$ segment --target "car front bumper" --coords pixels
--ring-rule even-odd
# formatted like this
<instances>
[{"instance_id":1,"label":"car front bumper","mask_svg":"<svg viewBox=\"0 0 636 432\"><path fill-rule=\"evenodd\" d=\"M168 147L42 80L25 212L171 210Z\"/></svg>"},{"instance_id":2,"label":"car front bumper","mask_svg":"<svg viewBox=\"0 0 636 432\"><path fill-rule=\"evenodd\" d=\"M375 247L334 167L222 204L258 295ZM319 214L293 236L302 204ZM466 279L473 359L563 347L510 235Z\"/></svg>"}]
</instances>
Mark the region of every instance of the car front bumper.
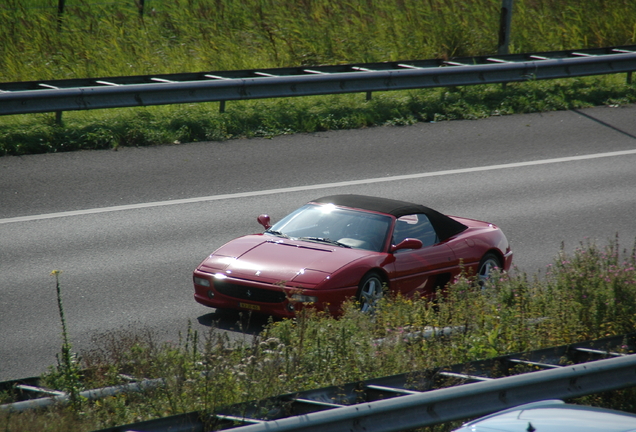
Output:
<instances>
[{"instance_id":1,"label":"car front bumper","mask_svg":"<svg viewBox=\"0 0 636 432\"><path fill-rule=\"evenodd\" d=\"M214 275L196 270L193 276L195 301L203 305L214 308L251 311L279 317L295 317L298 311L308 306L320 310L326 310L333 314L338 314L342 303L348 298L355 296L358 287L351 287L335 289L311 289L300 287L292 287L281 284L270 284L231 278L216 279Z\"/></svg>"}]
</instances>

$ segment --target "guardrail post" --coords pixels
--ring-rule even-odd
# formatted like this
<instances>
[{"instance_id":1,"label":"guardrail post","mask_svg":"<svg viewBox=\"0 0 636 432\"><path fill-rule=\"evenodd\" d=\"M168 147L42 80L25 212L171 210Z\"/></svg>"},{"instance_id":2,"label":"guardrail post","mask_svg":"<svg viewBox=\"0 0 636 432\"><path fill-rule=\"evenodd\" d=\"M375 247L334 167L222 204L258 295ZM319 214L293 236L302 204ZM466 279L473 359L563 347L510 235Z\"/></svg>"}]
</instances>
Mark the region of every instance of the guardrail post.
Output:
<instances>
[{"instance_id":1,"label":"guardrail post","mask_svg":"<svg viewBox=\"0 0 636 432\"><path fill-rule=\"evenodd\" d=\"M55 114L55 124L57 125L61 125L62 123L62 115L63 111L56 111Z\"/></svg>"},{"instance_id":2,"label":"guardrail post","mask_svg":"<svg viewBox=\"0 0 636 432\"><path fill-rule=\"evenodd\" d=\"M226 102L225 100L221 100L220 103L219 107L219 111L220 113L224 113L225 112L225 108Z\"/></svg>"},{"instance_id":3,"label":"guardrail post","mask_svg":"<svg viewBox=\"0 0 636 432\"><path fill-rule=\"evenodd\" d=\"M513 0L502 0L502 3L500 19L499 40L498 45L498 54L502 55L509 54L508 49L509 45L512 15Z\"/></svg>"},{"instance_id":4,"label":"guardrail post","mask_svg":"<svg viewBox=\"0 0 636 432\"><path fill-rule=\"evenodd\" d=\"M65 0L58 0L58 9L57 16L58 26L58 30L62 29L61 28L62 22L62 16L64 12L65 2Z\"/></svg>"},{"instance_id":5,"label":"guardrail post","mask_svg":"<svg viewBox=\"0 0 636 432\"><path fill-rule=\"evenodd\" d=\"M632 83L632 76L633 72L631 71L629 72L627 72L627 76L626 81L628 85L631 85Z\"/></svg>"}]
</instances>

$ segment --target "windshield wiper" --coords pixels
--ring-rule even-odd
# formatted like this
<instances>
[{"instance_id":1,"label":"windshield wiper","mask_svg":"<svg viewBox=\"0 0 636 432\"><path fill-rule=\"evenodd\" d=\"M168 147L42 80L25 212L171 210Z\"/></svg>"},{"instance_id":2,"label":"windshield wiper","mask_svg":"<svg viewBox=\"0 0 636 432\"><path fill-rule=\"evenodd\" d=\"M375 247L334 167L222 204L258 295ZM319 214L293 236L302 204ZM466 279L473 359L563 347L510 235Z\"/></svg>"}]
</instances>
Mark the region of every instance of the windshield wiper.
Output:
<instances>
[{"instance_id":1,"label":"windshield wiper","mask_svg":"<svg viewBox=\"0 0 636 432\"><path fill-rule=\"evenodd\" d=\"M325 243L334 245L347 248L351 248L351 246L345 244L328 238L316 237L302 237L298 239L301 240L310 241L314 242Z\"/></svg>"},{"instance_id":2,"label":"windshield wiper","mask_svg":"<svg viewBox=\"0 0 636 432\"><path fill-rule=\"evenodd\" d=\"M272 230L269 229L264 232L270 234L271 234L276 236L285 238L289 238L289 236L281 232L282 231Z\"/></svg>"}]
</instances>

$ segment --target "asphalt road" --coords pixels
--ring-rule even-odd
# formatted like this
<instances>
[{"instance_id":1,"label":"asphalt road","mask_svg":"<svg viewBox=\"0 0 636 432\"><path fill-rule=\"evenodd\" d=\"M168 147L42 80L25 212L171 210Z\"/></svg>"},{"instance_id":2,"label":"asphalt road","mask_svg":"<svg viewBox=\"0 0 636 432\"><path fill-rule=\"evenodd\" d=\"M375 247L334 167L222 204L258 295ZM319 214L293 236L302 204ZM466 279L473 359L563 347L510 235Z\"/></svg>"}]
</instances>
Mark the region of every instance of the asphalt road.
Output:
<instances>
[{"instance_id":1,"label":"asphalt road","mask_svg":"<svg viewBox=\"0 0 636 432\"><path fill-rule=\"evenodd\" d=\"M90 349L101 334L147 330L174 341L190 320L196 330L207 331L218 318L220 327L242 338L234 316L220 317L192 300L191 271L214 248L241 234L261 231L255 216L266 212L275 220L312 198L337 193L357 193L397 198L426 204L445 213L490 221L500 226L512 242L517 270L533 274L546 271L563 243L568 251L589 239L603 245L618 234L623 245L630 250L636 237L636 106L631 106L489 118L485 120L426 123L405 127L386 127L224 142L0 158L0 381L38 375L54 364L62 343L52 270L59 270L66 320L75 350ZM247 331L258 328L258 320Z\"/></svg>"}]
</instances>

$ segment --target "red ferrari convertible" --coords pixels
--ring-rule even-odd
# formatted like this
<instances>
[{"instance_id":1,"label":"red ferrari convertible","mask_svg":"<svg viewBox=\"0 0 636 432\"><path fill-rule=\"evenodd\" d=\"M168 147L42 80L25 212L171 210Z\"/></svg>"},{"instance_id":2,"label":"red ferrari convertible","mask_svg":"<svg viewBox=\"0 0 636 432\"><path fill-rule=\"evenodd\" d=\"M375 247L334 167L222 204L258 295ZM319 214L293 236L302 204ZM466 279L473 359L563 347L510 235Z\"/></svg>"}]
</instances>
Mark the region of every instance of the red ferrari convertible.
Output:
<instances>
[{"instance_id":1,"label":"red ferrari convertible","mask_svg":"<svg viewBox=\"0 0 636 432\"><path fill-rule=\"evenodd\" d=\"M216 250L197 267L193 275L196 301L209 307L259 312L280 317L293 317L298 309L308 304L338 315L342 302L349 298L356 298L364 311L372 310L386 290L408 296L418 293L422 296L432 295L438 287L443 287L463 270L473 274L483 283L494 267L506 271L511 267L512 254L509 243L501 230L491 223L445 215L422 205L389 199L357 195L334 195L314 200L296 210L272 226L267 215L258 216L258 222L265 227L264 233L244 236L231 241Z\"/></svg>"}]
</instances>

